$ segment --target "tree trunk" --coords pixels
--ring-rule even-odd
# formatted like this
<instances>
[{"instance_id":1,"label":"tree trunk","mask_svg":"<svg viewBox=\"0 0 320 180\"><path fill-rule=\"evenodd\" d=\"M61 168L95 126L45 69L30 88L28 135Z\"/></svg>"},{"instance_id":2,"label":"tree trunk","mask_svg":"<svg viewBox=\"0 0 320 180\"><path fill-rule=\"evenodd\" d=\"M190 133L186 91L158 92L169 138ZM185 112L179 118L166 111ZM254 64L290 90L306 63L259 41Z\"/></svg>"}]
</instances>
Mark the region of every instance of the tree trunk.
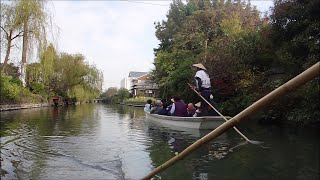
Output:
<instances>
[{"instance_id":1,"label":"tree trunk","mask_svg":"<svg viewBox=\"0 0 320 180\"><path fill-rule=\"evenodd\" d=\"M8 39L7 38L8 42L7 47L6 54L2 69L0 70L5 73L5 69L7 64L9 60L9 57L11 49L12 36L13 30L10 30L9 36L7 37Z\"/></svg>"},{"instance_id":2,"label":"tree trunk","mask_svg":"<svg viewBox=\"0 0 320 180\"><path fill-rule=\"evenodd\" d=\"M24 32L23 37L23 42L22 53L22 57L21 70L20 79L22 82L23 86L26 86L26 61L27 63L26 59L28 46L28 20L27 15L24 19L24 23L23 28Z\"/></svg>"}]
</instances>

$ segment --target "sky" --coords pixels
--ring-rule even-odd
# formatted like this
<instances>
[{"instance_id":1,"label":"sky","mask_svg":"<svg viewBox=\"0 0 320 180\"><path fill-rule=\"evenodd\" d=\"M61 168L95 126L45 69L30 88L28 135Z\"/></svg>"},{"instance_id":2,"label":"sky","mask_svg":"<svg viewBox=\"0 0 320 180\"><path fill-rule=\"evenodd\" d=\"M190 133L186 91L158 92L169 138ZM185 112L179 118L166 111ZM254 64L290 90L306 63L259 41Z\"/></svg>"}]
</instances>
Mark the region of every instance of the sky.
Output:
<instances>
[{"instance_id":1,"label":"sky","mask_svg":"<svg viewBox=\"0 0 320 180\"><path fill-rule=\"evenodd\" d=\"M171 1L158 1L154 0L144 1L120 1L115 0L111 1L49 1L48 6L53 16L52 21L57 30L55 41L59 52L64 52L72 54L76 53L80 53L84 55L89 63L94 65L103 72L104 77L103 90L113 87L120 88L120 84L121 80L128 76L130 71L138 71L149 72L154 68L153 64L154 56L153 49L158 47L159 42L155 35L154 22L165 20ZM251 4L256 5L259 10L263 12L268 10L273 4L273 0L251 0Z\"/></svg>"}]
</instances>

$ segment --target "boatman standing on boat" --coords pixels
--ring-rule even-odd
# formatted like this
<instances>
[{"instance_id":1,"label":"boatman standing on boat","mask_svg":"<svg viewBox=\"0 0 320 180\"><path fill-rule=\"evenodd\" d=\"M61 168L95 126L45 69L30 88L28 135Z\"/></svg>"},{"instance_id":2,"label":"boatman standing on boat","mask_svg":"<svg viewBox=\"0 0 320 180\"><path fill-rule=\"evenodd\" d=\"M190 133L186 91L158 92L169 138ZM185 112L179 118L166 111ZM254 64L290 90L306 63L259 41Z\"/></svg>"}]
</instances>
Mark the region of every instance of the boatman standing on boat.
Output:
<instances>
[{"instance_id":1,"label":"boatman standing on boat","mask_svg":"<svg viewBox=\"0 0 320 180\"><path fill-rule=\"evenodd\" d=\"M203 97L209 102L210 102L211 89L211 85L210 78L206 71L207 69L200 63L196 64L193 64L193 68L194 66L197 70L196 75L195 73L196 90L200 92ZM208 115L208 105L201 97L201 104L200 108L202 116L204 116Z\"/></svg>"}]
</instances>

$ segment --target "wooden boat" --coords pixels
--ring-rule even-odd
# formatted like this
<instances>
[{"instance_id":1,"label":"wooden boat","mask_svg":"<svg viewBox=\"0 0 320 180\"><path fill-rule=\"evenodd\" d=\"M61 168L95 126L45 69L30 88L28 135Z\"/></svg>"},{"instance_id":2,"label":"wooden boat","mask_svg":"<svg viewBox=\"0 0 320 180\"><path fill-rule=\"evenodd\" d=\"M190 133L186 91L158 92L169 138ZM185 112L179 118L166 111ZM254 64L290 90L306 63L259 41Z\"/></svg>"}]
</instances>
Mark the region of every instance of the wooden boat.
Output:
<instances>
[{"instance_id":1,"label":"wooden boat","mask_svg":"<svg viewBox=\"0 0 320 180\"><path fill-rule=\"evenodd\" d=\"M146 119L151 122L164 124L168 126L172 126L185 128L200 129L214 129L216 128L225 122L225 120L220 116L214 116L194 117L187 117L169 116L154 114L146 113ZM232 119L228 116L224 116L228 119Z\"/></svg>"}]
</instances>

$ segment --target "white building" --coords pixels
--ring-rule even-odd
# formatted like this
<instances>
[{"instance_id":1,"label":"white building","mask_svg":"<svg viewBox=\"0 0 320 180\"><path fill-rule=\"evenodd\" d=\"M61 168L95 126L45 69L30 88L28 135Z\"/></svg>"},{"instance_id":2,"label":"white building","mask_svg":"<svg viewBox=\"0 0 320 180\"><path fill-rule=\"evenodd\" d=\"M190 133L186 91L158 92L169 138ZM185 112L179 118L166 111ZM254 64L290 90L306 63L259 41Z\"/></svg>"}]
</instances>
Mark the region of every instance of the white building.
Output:
<instances>
[{"instance_id":1,"label":"white building","mask_svg":"<svg viewBox=\"0 0 320 180\"><path fill-rule=\"evenodd\" d=\"M121 79L120 88L124 88L130 91L132 88L134 80L135 80L140 77L144 75L148 74L148 72L142 72L130 71L128 77L125 77L122 81Z\"/></svg>"},{"instance_id":2,"label":"white building","mask_svg":"<svg viewBox=\"0 0 320 180\"><path fill-rule=\"evenodd\" d=\"M124 89L130 90L132 85L132 79L130 77L126 77L122 80L121 81L120 88L126 88Z\"/></svg>"}]
</instances>

